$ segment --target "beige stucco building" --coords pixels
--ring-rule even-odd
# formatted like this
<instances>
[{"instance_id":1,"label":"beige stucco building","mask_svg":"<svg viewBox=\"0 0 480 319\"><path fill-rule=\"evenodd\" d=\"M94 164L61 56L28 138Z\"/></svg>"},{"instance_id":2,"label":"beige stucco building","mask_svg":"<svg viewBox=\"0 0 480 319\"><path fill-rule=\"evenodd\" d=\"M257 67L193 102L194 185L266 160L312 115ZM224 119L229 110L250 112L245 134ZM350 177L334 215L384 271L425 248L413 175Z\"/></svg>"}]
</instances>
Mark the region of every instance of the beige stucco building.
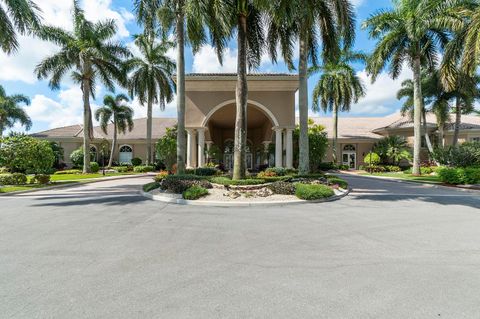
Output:
<instances>
[{"instance_id":1,"label":"beige stucco building","mask_svg":"<svg viewBox=\"0 0 480 319\"><path fill-rule=\"evenodd\" d=\"M289 167L294 167L293 131L297 122L295 115L295 94L298 89L298 76L287 74L257 74L248 76L249 93L248 97L247 134L247 167L254 171L263 165ZM187 166L196 167L205 165L208 160L208 150L214 147L221 152L220 160L228 170L233 166L233 146L235 115L235 96L236 74L191 74L186 76L186 98ZM363 164L363 159L375 143L384 136L402 135L413 145L413 126L411 120L397 113L384 117L369 117L359 118L342 116L339 120L339 136L337 154L340 164L349 165L353 170ZM114 157L116 162L128 162L134 157L146 158L146 119L135 119L133 131L119 135ZM82 145L82 125L74 125L35 133L33 136L59 142L65 151L65 162L70 165L69 154ZM460 129L460 142L480 140L480 117L464 115ZM154 141L164 135L167 128L176 125L176 118L153 118L153 137ZM101 143L111 142L111 124L106 135L98 127L94 127L94 137L92 141L92 150L98 153ZM434 116L430 114L427 119L429 135L433 141L438 143L438 131ZM325 126L328 135L332 136L332 120L328 117L313 117L314 122ZM445 131L445 144L451 144L453 133L453 124L448 124ZM331 149L325 159L316 159L320 162L333 160Z\"/></svg>"}]
</instances>

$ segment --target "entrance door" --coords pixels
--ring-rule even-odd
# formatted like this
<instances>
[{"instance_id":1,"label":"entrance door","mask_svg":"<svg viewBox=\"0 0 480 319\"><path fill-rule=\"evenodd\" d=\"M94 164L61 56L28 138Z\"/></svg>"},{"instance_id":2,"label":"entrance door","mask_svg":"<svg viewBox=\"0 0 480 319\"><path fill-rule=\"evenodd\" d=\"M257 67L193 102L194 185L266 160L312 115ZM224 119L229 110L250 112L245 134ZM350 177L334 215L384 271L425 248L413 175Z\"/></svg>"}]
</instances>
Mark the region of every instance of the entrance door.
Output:
<instances>
[{"instance_id":1,"label":"entrance door","mask_svg":"<svg viewBox=\"0 0 480 319\"><path fill-rule=\"evenodd\" d=\"M119 152L119 162L120 164L125 163L131 163L131 161L133 157L133 151L131 147L127 145L123 145L125 146L120 147Z\"/></svg>"},{"instance_id":2,"label":"entrance door","mask_svg":"<svg viewBox=\"0 0 480 319\"><path fill-rule=\"evenodd\" d=\"M342 163L343 165L347 165L350 169L355 169L356 167L356 153L354 152L343 152L342 157Z\"/></svg>"}]
</instances>

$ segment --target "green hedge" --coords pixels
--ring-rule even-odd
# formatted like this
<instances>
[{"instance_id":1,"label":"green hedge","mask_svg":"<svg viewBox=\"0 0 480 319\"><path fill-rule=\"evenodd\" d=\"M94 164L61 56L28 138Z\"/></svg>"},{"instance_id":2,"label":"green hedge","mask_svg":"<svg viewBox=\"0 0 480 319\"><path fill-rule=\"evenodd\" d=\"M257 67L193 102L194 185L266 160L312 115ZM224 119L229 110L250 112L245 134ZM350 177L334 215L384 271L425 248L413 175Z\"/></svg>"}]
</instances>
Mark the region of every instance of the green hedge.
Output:
<instances>
[{"instance_id":1,"label":"green hedge","mask_svg":"<svg viewBox=\"0 0 480 319\"><path fill-rule=\"evenodd\" d=\"M348 187L348 183L344 180L336 176L327 176L328 183L331 185L337 185L342 188L345 189L349 188Z\"/></svg>"},{"instance_id":2,"label":"green hedge","mask_svg":"<svg viewBox=\"0 0 480 319\"><path fill-rule=\"evenodd\" d=\"M193 186L200 186L206 188L212 188L212 185L204 178L194 175L169 175L164 178L160 184L160 187L164 190L177 194L181 194L189 188Z\"/></svg>"},{"instance_id":3,"label":"green hedge","mask_svg":"<svg viewBox=\"0 0 480 319\"><path fill-rule=\"evenodd\" d=\"M472 168L474 167L466 168L453 168L443 167L437 170L438 174L441 181L445 183L454 185L461 184L480 184L480 168Z\"/></svg>"},{"instance_id":4,"label":"green hedge","mask_svg":"<svg viewBox=\"0 0 480 319\"><path fill-rule=\"evenodd\" d=\"M27 177L25 174L21 173L15 173L11 174L0 174L0 185L23 185L27 184Z\"/></svg>"},{"instance_id":5,"label":"green hedge","mask_svg":"<svg viewBox=\"0 0 480 319\"><path fill-rule=\"evenodd\" d=\"M55 172L54 175L65 175L69 174L67 175L74 174L81 174L82 172L81 170L75 169L69 169L71 170L67 170L59 171Z\"/></svg>"},{"instance_id":6,"label":"green hedge","mask_svg":"<svg viewBox=\"0 0 480 319\"><path fill-rule=\"evenodd\" d=\"M226 186L240 186L257 185L266 183L265 179L251 178L244 179L240 180L233 180L228 177L220 176L218 177L214 177L210 179L212 183L218 184Z\"/></svg>"},{"instance_id":7,"label":"green hedge","mask_svg":"<svg viewBox=\"0 0 480 319\"><path fill-rule=\"evenodd\" d=\"M33 176L30 181L30 184L38 184L45 185L50 183L50 175L44 174L37 174Z\"/></svg>"},{"instance_id":8,"label":"green hedge","mask_svg":"<svg viewBox=\"0 0 480 319\"><path fill-rule=\"evenodd\" d=\"M154 166L135 166L133 169L134 172L139 173L143 173L152 172L156 169L155 168Z\"/></svg>"},{"instance_id":9,"label":"green hedge","mask_svg":"<svg viewBox=\"0 0 480 319\"><path fill-rule=\"evenodd\" d=\"M274 194L287 195L294 195L296 190L296 186L292 183L281 181L277 181L268 186L268 187Z\"/></svg>"},{"instance_id":10,"label":"green hedge","mask_svg":"<svg viewBox=\"0 0 480 319\"><path fill-rule=\"evenodd\" d=\"M183 198L187 200L196 200L204 196L208 195L208 191L206 188L196 185L195 185L185 190L182 194Z\"/></svg>"},{"instance_id":11,"label":"green hedge","mask_svg":"<svg viewBox=\"0 0 480 319\"><path fill-rule=\"evenodd\" d=\"M133 167L125 166L114 166L116 167L112 167L112 169L120 173L125 173L130 171L134 168Z\"/></svg>"},{"instance_id":12,"label":"green hedge","mask_svg":"<svg viewBox=\"0 0 480 319\"><path fill-rule=\"evenodd\" d=\"M96 162L91 162L90 164L91 172L94 173L98 173L100 169L100 167L98 163Z\"/></svg>"},{"instance_id":13,"label":"green hedge","mask_svg":"<svg viewBox=\"0 0 480 319\"><path fill-rule=\"evenodd\" d=\"M134 166L140 166L142 163L142 159L137 157L133 158L132 157L131 164Z\"/></svg>"},{"instance_id":14,"label":"green hedge","mask_svg":"<svg viewBox=\"0 0 480 319\"><path fill-rule=\"evenodd\" d=\"M306 184L298 183L294 186L296 186L296 190L295 194L298 198L306 200L316 200L330 197L334 195L334 191L329 187L325 185L317 184Z\"/></svg>"},{"instance_id":15,"label":"green hedge","mask_svg":"<svg viewBox=\"0 0 480 319\"><path fill-rule=\"evenodd\" d=\"M145 192L149 192L160 187L160 184L157 182L153 182L143 185L143 191Z\"/></svg>"}]
</instances>

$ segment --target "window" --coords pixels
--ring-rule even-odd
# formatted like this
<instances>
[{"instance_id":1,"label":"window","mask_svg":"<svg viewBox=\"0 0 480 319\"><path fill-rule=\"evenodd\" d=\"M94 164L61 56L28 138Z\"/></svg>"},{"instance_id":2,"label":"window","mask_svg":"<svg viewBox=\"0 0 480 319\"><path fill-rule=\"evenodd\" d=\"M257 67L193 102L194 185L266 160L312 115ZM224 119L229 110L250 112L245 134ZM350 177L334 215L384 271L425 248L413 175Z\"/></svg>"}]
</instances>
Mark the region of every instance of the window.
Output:
<instances>
[{"instance_id":1,"label":"window","mask_svg":"<svg viewBox=\"0 0 480 319\"><path fill-rule=\"evenodd\" d=\"M348 144L349 145L345 145L343 149L345 151L355 151L356 149L354 145Z\"/></svg>"},{"instance_id":2,"label":"window","mask_svg":"<svg viewBox=\"0 0 480 319\"><path fill-rule=\"evenodd\" d=\"M133 148L128 145L124 145L120 147L119 152L119 162L122 163L131 163L131 161L133 157Z\"/></svg>"}]
</instances>

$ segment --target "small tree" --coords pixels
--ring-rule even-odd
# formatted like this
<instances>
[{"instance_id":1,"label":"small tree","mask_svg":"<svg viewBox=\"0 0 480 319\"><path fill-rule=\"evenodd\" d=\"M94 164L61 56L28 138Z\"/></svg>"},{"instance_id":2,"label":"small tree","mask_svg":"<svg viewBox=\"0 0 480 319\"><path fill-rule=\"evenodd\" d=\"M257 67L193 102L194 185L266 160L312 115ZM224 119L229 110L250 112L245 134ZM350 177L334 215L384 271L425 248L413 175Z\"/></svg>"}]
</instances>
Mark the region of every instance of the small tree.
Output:
<instances>
[{"instance_id":1,"label":"small tree","mask_svg":"<svg viewBox=\"0 0 480 319\"><path fill-rule=\"evenodd\" d=\"M24 135L18 134L2 139L2 146L0 149L0 166L5 166L12 172L20 172L45 173L52 168L52 166L55 160L55 155L48 141L40 140Z\"/></svg>"},{"instance_id":2,"label":"small tree","mask_svg":"<svg viewBox=\"0 0 480 319\"><path fill-rule=\"evenodd\" d=\"M158 140L156 144L157 159L161 161L166 167L170 171L172 172L173 166L176 162L177 156L177 125L172 128L167 128L165 135Z\"/></svg>"},{"instance_id":3,"label":"small tree","mask_svg":"<svg viewBox=\"0 0 480 319\"><path fill-rule=\"evenodd\" d=\"M327 133L324 126L315 124L313 120L309 118L308 123L308 137L309 153L310 171L316 171L323 158L325 157L328 147L328 142ZM300 128L298 125L294 131L294 135L293 137L295 146L294 149L294 160L297 164L299 160L299 144Z\"/></svg>"},{"instance_id":4,"label":"small tree","mask_svg":"<svg viewBox=\"0 0 480 319\"><path fill-rule=\"evenodd\" d=\"M382 139L375 144L373 148L374 152L376 152L384 163L398 165L399 162L404 159L409 160L412 158L408 144L404 137L398 136L390 136Z\"/></svg>"},{"instance_id":5,"label":"small tree","mask_svg":"<svg viewBox=\"0 0 480 319\"><path fill-rule=\"evenodd\" d=\"M53 164L55 168L60 168L60 162L64 160L64 149L56 142L52 141L50 142L49 142L53 152L55 159Z\"/></svg>"}]
</instances>

